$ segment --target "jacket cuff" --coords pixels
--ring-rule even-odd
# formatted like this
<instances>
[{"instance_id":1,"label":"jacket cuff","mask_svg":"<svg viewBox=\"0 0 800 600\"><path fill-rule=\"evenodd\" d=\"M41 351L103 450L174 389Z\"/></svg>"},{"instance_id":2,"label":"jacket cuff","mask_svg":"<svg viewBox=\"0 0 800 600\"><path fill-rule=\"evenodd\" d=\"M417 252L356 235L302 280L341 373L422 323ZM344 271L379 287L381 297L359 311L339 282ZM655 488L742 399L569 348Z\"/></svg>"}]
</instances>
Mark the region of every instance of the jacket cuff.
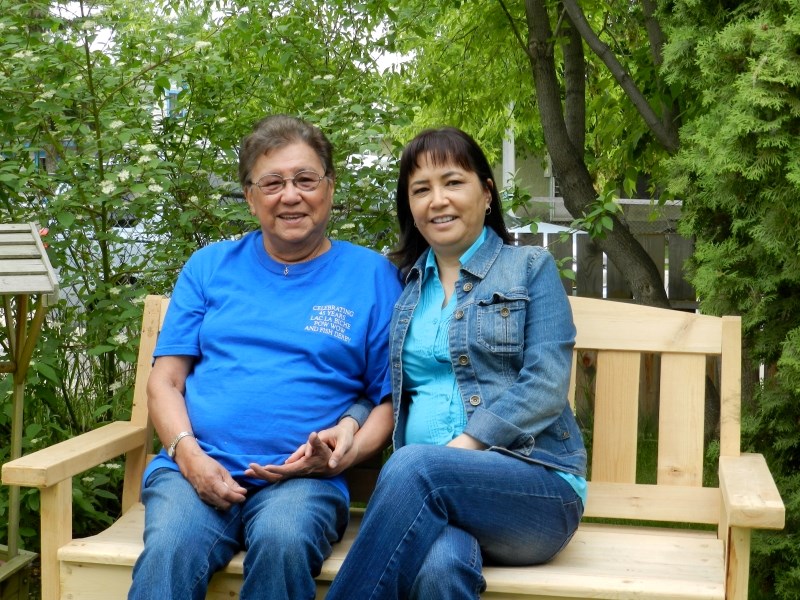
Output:
<instances>
[{"instance_id":1,"label":"jacket cuff","mask_svg":"<svg viewBox=\"0 0 800 600\"><path fill-rule=\"evenodd\" d=\"M338 424L344 417L349 417L353 419L358 423L359 429L363 426L374 406L372 402L365 398L360 398L350 406L340 417L337 421Z\"/></svg>"},{"instance_id":2,"label":"jacket cuff","mask_svg":"<svg viewBox=\"0 0 800 600\"><path fill-rule=\"evenodd\" d=\"M490 447L500 447L509 449L513 448L515 452L528 455L534 448L534 438L513 424L504 420L485 408L477 408L470 417L464 432Z\"/></svg>"}]
</instances>

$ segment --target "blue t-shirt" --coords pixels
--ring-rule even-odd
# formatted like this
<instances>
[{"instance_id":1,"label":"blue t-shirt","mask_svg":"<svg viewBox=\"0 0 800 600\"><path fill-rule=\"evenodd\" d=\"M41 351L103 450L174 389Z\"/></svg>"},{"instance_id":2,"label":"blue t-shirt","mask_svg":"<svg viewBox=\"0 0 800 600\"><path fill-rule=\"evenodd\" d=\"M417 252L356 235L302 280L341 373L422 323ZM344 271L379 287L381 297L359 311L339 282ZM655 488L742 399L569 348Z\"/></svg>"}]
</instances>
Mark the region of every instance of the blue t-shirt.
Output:
<instances>
[{"instance_id":1,"label":"blue t-shirt","mask_svg":"<svg viewBox=\"0 0 800 600\"><path fill-rule=\"evenodd\" d=\"M195 252L187 262L176 284L153 356L186 355L196 359L185 385L185 400L193 431L204 451L221 463L237 480L256 485L266 484L260 480L249 480L242 475L250 463L281 464L312 432L331 427L354 401L362 396L376 404L391 391L388 351L389 326L392 308L402 288L397 269L381 254L349 243L334 241L330 250L311 261L287 266L273 261L264 249L262 233L256 230L237 241L218 242ZM179 469L163 450L148 466L144 478L160 467ZM343 476L330 480L347 495Z\"/></svg>"}]
</instances>

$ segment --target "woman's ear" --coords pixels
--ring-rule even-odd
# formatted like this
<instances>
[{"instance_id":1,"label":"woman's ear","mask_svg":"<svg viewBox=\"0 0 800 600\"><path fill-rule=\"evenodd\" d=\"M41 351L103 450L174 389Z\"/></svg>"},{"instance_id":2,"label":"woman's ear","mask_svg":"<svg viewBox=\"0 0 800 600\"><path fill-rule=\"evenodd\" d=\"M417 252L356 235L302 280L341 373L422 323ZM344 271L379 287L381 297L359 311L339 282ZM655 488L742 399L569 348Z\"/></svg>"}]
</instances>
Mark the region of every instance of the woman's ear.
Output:
<instances>
[{"instance_id":1,"label":"woman's ear","mask_svg":"<svg viewBox=\"0 0 800 600\"><path fill-rule=\"evenodd\" d=\"M484 191L487 203L487 207L491 206L492 197L491 195L491 191L494 187L493 179L487 179L485 184Z\"/></svg>"},{"instance_id":2,"label":"woman's ear","mask_svg":"<svg viewBox=\"0 0 800 600\"><path fill-rule=\"evenodd\" d=\"M254 203L252 197L254 185L250 184L245 187L244 192L244 196L248 205L249 211L252 217L256 214Z\"/></svg>"}]
</instances>

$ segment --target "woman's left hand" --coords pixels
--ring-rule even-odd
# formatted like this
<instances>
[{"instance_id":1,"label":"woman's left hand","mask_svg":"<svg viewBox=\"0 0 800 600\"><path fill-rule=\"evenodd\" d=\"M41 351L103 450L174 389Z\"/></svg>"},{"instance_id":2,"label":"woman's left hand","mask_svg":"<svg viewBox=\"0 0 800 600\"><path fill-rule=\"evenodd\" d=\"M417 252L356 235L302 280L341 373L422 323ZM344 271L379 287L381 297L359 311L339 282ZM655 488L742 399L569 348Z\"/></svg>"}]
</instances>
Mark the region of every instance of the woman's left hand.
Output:
<instances>
[{"instance_id":1,"label":"woman's left hand","mask_svg":"<svg viewBox=\"0 0 800 600\"><path fill-rule=\"evenodd\" d=\"M467 434L462 433L449 442L447 446L465 449L481 450L485 450L487 446L475 438Z\"/></svg>"},{"instance_id":2,"label":"woman's left hand","mask_svg":"<svg viewBox=\"0 0 800 600\"><path fill-rule=\"evenodd\" d=\"M329 477L340 473L353 463L358 451L353 439L359 426L353 419L343 419L336 426L319 432L312 432L306 443L302 445L281 465L259 465L251 462L249 469L244 472L246 476L263 479L272 483L285 479L296 477Z\"/></svg>"}]
</instances>

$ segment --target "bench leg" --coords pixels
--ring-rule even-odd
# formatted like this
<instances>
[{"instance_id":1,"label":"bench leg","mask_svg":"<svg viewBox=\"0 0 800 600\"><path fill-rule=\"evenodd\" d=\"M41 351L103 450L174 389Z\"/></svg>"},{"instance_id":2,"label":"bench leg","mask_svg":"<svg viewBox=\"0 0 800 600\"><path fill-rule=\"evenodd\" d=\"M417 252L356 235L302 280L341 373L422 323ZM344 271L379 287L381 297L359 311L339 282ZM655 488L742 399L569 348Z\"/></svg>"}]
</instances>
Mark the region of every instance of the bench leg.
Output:
<instances>
[{"instance_id":1,"label":"bench leg","mask_svg":"<svg viewBox=\"0 0 800 600\"><path fill-rule=\"evenodd\" d=\"M70 478L49 488L40 489L41 515L41 564L42 586L42 600L60 600L60 573L57 555L58 549L72 539L72 482Z\"/></svg>"},{"instance_id":2,"label":"bench leg","mask_svg":"<svg viewBox=\"0 0 800 600\"><path fill-rule=\"evenodd\" d=\"M729 531L727 549L728 553L727 562L726 600L747 600L748 596L750 548L751 531L749 528L731 527Z\"/></svg>"}]
</instances>

